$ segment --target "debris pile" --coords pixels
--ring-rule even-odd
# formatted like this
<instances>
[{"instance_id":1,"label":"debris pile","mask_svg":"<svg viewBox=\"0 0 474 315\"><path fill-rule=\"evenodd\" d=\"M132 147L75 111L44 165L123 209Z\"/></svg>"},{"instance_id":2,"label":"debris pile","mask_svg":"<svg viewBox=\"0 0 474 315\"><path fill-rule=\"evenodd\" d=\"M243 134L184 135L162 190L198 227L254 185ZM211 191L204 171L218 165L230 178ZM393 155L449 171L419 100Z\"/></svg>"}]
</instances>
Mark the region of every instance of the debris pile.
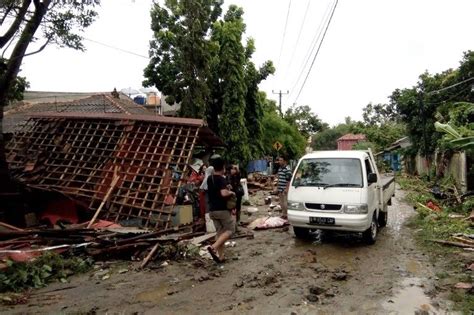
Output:
<instances>
[{"instance_id":1,"label":"debris pile","mask_svg":"<svg viewBox=\"0 0 474 315\"><path fill-rule=\"evenodd\" d=\"M259 173L251 173L248 177L248 182L247 184L249 188L249 194L253 194L260 190L273 190L276 186L276 182L277 180L275 175L266 175Z\"/></svg>"},{"instance_id":2,"label":"debris pile","mask_svg":"<svg viewBox=\"0 0 474 315\"><path fill-rule=\"evenodd\" d=\"M42 113L34 115L6 146L6 156L12 176L29 188L44 192L54 192L59 193L78 203L93 213L97 212L100 218L115 222L126 220L138 220L143 227L157 229L167 229L171 226L172 216L180 190L185 182L188 168L194 150L197 145L209 147L222 145L222 141L199 119L177 118L154 116L111 114Z\"/></svg>"},{"instance_id":3,"label":"debris pile","mask_svg":"<svg viewBox=\"0 0 474 315\"><path fill-rule=\"evenodd\" d=\"M92 229L79 227L64 229L45 229L0 231L0 261L29 261L48 251L53 251L59 253L85 254L95 259L124 258L142 261L141 267L145 267L147 263L156 259L160 260L180 258L175 256L181 255L179 245L180 241L203 235L205 232L194 232L192 227L183 227L158 231L144 230L135 228L111 226L99 229Z\"/></svg>"}]
</instances>

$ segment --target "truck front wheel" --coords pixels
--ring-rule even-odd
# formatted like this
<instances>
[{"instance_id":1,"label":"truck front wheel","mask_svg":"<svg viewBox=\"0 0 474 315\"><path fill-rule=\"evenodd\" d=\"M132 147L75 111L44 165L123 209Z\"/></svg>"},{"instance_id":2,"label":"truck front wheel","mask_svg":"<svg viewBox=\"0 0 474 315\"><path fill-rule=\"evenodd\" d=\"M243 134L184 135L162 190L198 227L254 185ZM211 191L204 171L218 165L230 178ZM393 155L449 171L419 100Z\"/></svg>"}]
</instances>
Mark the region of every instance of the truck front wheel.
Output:
<instances>
[{"instance_id":1,"label":"truck front wheel","mask_svg":"<svg viewBox=\"0 0 474 315\"><path fill-rule=\"evenodd\" d=\"M310 229L298 227L293 227L294 235L295 233L296 238L301 239L308 239L310 236Z\"/></svg>"},{"instance_id":2,"label":"truck front wheel","mask_svg":"<svg viewBox=\"0 0 474 315\"><path fill-rule=\"evenodd\" d=\"M370 245L375 244L378 231L377 221L375 217L375 215L373 218L370 226L369 229L364 232L363 233L363 238L364 242Z\"/></svg>"}]
</instances>

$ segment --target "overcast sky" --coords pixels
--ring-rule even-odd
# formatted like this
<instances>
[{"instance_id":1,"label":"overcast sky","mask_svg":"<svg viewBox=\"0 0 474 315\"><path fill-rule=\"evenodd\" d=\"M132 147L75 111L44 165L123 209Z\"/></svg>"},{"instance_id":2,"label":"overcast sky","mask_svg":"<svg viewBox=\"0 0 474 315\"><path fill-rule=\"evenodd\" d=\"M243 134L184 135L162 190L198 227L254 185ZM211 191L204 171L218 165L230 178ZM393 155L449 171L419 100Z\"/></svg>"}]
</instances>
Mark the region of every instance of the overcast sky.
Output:
<instances>
[{"instance_id":1,"label":"overcast sky","mask_svg":"<svg viewBox=\"0 0 474 315\"><path fill-rule=\"evenodd\" d=\"M415 84L419 75L426 70L433 73L457 67L464 51L474 48L474 0L340 0L320 52L300 96L296 98L309 68L302 69L314 37L327 11L333 0L292 0L286 31L285 26L290 0L225 0L225 6L236 4L244 8L247 27L246 36L255 38L257 49L253 59L257 65L271 59L277 67L277 73L261 84L261 89L267 92L269 98L278 99L271 91L289 90L290 94L283 96L283 109L296 102L297 105L309 105L322 120L332 125L342 122L346 116L361 120L362 108L369 103L386 102L393 89L409 87ZM86 38L131 52L137 55L106 47L90 41L84 41L88 51L83 53L68 49L48 47L42 53L25 58L21 74L30 80L32 90L59 91L108 91L130 87L139 89L143 80L143 70L148 62L148 44L153 35L150 29L150 0L102 0L99 19L83 34ZM307 7L306 21L302 24Z\"/></svg>"}]
</instances>

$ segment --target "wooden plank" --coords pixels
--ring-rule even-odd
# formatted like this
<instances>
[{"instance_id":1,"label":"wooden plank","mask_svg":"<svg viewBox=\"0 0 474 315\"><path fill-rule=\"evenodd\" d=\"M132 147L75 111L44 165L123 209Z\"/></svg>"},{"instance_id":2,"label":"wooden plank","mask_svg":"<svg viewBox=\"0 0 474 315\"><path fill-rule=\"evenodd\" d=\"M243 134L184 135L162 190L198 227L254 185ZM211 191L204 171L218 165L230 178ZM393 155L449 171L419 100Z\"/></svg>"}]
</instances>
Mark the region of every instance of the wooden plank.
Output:
<instances>
[{"instance_id":1,"label":"wooden plank","mask_svg":"<svg viewBox=\"0 0 474 315\"><path fill-rule=\"evenodd\" d=\"M190 243L197 246L204 242L213 238L218 234L215 232L212 233L206 234L202 236L191 239Z\"/></svg>"}]
</instances>

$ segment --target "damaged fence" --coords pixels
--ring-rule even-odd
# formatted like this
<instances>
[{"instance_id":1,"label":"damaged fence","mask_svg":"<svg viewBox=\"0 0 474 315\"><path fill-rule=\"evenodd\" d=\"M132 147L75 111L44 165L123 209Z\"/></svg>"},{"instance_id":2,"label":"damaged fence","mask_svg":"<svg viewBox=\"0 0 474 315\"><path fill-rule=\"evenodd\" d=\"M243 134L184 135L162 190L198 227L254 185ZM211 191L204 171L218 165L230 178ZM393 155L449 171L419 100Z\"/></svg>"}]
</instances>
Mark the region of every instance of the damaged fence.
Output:
<instances>
[{"instance_id":1,"label":"damaged fence","mask_svg":"<svg viewBox=\"0 0 474 315\"><path fill-rule=\"evenodd\" d=\"M92 211L103 208L100 217L115 222L130 220L137 220L141 226L157 229L169 229L170 219L178 190L184 179L194 149L197 145L208 147L223 145L220 139L199 119L174 118L158 116L103 114L45 113L33 116L8 144L6 150L10 171L14 178L32 188L58 192L76 201Z\"/></svg>"}]
</instances>

